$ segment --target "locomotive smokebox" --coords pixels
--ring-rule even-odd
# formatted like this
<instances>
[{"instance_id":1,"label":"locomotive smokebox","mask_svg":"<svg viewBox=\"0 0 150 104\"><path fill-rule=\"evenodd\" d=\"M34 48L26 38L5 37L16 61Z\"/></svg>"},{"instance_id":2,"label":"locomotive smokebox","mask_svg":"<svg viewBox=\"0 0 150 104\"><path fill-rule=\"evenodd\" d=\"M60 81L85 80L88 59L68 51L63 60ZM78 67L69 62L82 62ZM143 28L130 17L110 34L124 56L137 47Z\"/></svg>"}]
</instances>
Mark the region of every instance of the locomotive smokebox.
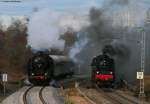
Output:
<instances>
[{"instance_id":1,"label":"locomotive smokebox","mask_svg":"<svg viewBox=\"0 0 150 104\"><path fill-rule=\"evenodd\" d=\"M93 58L91 65L92 70L91 74L91 78L92 82L97 84L102 87L106 86L109 87L114 87L115 77L115 64L113 59L109 57L106 53L104 53L102 54L97 56Z\"/></svg>"}]
</instances>

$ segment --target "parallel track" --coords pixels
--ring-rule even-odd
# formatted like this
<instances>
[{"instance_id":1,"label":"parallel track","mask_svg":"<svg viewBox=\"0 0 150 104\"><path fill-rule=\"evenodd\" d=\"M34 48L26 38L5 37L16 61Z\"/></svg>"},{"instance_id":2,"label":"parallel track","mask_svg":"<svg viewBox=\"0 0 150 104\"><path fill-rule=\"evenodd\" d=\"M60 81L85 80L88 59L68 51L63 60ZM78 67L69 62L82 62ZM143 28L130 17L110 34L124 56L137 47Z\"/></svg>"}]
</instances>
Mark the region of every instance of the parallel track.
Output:
<instances>
[{"instance_id":1,"label":"parallel track","mask_svg":"<svg viewBox=\"0 0 150 104\"><path fill-rule=\"evenodd\" d=\"M40 101L41 99L42 104L47 104L44 99L42 95L42 93L45 87L42 87L40 90L39 95Z\"/></svg>"},{"instance_id":2,"label":"parallel track","mask_svg":"<svg viewBox=\"0 0 150 104\"><path fill-rule=\"evenodd\" d=\"M28 104L27 99L27 95L29 91L34 87L32 86L28 88L25 92L23 96L23 102L24 104Z\"/></svg>"},{"instance_id":3,"label":"parallel track","mask_svg":"<svg viewBox=\"0 0 150 104\"><path fill-rule=\"evenodd\" d=\"M116 92L115 93L115 94L128 101L132 103L133 104L140 104L136 102L120 94Z\"/></svg>"},{"instance_id":4,"label":"parallel track","mask_svg":"<svg viewBox=\"0 0 150 104\"><path fill-rule=\"evenodd\" d=\"M34 86L32 86L28 88L25 92L23 96L23 103L25 104L29 104L27 100L27 96L30 90L34 88ZM42 103L43 104L47 104L44 99L42 93L45 87L42 87L39 92L39 98Z\"/></svg>"},{"instance_id":5,"label":"parallel track","mask_svg":"<svg viewBox=\"0 0 150 104\"><path fill-rule=\"evenodd\" d=\"M124 96L116 92L112 89L111 88L109 89L100 89L97 85L96 87L97 91L101 93L103 93L103 97L107 98L105 99L110 99L113 103L118 104L139 104L139 103ZM107 90L109 91L106 91Z\"/></svg>"}]
</instances>

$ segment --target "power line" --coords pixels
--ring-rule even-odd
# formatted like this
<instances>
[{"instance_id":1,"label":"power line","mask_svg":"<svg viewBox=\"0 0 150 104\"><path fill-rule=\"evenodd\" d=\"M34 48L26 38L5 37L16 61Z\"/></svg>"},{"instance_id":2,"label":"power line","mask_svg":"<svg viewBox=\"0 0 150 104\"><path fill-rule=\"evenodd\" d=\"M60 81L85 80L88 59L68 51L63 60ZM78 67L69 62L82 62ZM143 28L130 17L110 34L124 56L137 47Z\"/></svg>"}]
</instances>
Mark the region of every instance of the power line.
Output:
<instances>
[{"instance_id":1,"label":"power line","mask_svg":"<svg viewBox=\"0 0 150 104\"><path fill-rule=\"evenodd\" d=\"M3 0L1 1L0 2L23 2L19 0Z\"/></svg>"}]
</instances>

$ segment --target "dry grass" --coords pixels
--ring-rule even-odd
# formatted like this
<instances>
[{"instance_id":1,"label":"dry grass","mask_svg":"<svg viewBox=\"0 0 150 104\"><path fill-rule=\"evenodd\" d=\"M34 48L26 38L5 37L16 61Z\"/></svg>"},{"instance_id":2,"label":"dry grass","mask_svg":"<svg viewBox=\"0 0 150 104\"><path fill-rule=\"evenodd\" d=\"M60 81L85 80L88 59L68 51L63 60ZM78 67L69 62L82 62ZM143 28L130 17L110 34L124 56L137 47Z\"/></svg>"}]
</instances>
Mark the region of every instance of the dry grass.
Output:
<instances>
[{"instance_id":1,"label":"dry grass","mask_svg":"<svg viewBox=\"0 0 150 104\"><path fill-rule=\"evenodd\" d=\"M69 89L65 89L65 92L66 100L65 104L89 104L78 92L75 88L67 88Z\"/></svg>"},{"instance_id":2,"label":"dry grass","mask_svg":"<svg viewBox=\"0 0 150 104\"><path fill-rule=\"evenodd\" d=\"M150 92L150 75L146 75L148 76L145 76L145 90L146 92Z\"/></svg>"},{"instance_id":3,"label":"dry grass","mask_svg":"<svg viewBox=\"0 0 150 104\"><path fill-rule=\"evenodd\" d=\"M145 76L145 91L147 98L148 101L150 101L150 75L146 75L148 76Z\"/></svg>"}]
</instances>

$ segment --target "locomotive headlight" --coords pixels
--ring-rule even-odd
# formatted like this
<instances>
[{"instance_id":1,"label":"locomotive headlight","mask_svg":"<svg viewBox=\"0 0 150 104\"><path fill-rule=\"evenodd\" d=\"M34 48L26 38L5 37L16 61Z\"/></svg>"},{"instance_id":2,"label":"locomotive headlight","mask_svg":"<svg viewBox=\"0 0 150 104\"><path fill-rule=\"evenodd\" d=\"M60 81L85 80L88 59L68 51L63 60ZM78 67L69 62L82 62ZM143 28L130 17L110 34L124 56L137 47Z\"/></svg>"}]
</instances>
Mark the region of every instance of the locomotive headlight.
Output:
<instances>
[{"instance_id":1,"label":"locomotive headlight","mask_svg":"<svg viewBox=\"0 0 150 104\"><path fill-rule=\"evenodd\" d=\"M33 73L30 75L34 75L34 73Z\"/></svg>"},{"instance_id":2,"label":"locomotive headlight","mask_svg":"<svg viewBox=\"0 0 150 104\"><path fill-rule=\"evenodd\" d=\"M99 71L97 71L96 74L99 74Z\"/></svg>"},{"instance_id":3,"label":"locomotive headlight","mask_svg":"<svg viewBox=\"0 0 150 104\"><path fill-rule=\"evenodd\" d=\"M46 73L43 75L47 76L49 74Z\"/></svg>"},{"instance_id":4,"label":"locomotive headlight","mask_svg":"<svg viewBox=\"0 0 150 104\"><path fill-rule=\"evenodd\" d=\"M110 72L110 74L113 74L113 72Z\"/></svg>"}]
</instances>

